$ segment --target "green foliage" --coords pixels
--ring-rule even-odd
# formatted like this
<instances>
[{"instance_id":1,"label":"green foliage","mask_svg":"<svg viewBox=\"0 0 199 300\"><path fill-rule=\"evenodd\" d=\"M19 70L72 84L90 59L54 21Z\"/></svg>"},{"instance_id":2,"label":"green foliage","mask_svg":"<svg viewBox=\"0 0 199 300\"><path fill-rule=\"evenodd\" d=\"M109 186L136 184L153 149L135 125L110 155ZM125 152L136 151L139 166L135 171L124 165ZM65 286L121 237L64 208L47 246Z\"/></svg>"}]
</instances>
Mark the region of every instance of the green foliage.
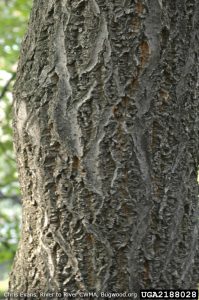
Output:
<instances>
[{"instance_id":1,"label":"green foliage","mask_svg":"<svg viewBox=\"0 0 199 300\"><path fill-rule=\"evenodd\" d=\"M8 287L8 279L3 279L5 280L0 281L0 299L5 299L4 294L5 290L6 291Z\"/></svg>"},{"instance_id":2,"label":"green foliage","mask_svg":"<svg viewBox=\"0 0 199 300\"><path fill-rule=\"evenodd\" d=\"M0 3L0 267L1 267L12 260L15 254L19 238L21 207L19 203L20 194L17 174L15 157L13 149L12 126L12 95L11 93L17 66L20 44L25 33L27 26L28 18L33 0L1 0Z\"/></svg>"},{"instance_id":3,"label":"green foliage","mask_svg":"<svg viewBox=\"0 0 199 300\"><path fill-rule=\"evenodd\" d=\"M16 204L14 207L12 202L8 200L5 200L0 203L0 264L3 262L12 260L15 254L19 238L20 218L21 213L21 209L19 205Z\"/></svg>"},{"instance_id":4,"label":"green foliage","mask_svg":"<svg viewBox=\"0 0 199 300\"><path fill-rule=\"evenodd\" d=\"M11 103L12 99L10 94L11 93L7 92L4 97L4 98L0 100L0 142L0 190L8 195L19 194L18 182L17 178L16 165L13 148L12 137L12 133L11 120L12 116L11 109ZM0 72L1 77L2 72Z\"/></svg>"},{"instance_id":5,"label":"green foliage","mask_svg":"<svg viewBox=\"0 0 199 300\"><path fill-rule=\"evenodd\" d=\"M25 29L27 25L27 21L31 6L32 1L24 0L11 0L5 1L1 0L0 3L0 10L1 14L0 23L0 67L10 72L16 66L16 62L18 57L20 44L24 34Z\"/></svg>"},{"instance_id":6,"label":"green foliage","mask_svg":"<svg viewBox=\"0 0 199 300\"><path fill-rule=\"evenodd\" d=\"M4 192L8 195L19 194L19 190L17 176L15 159L13 150L12 137L12 98L11 91L13 83L13 80L10 81L16 71L17 62L19 53L19 47L27 26L28 15L29 15L32 2L31 0L9 0L7 1L0 1L0 10L1 14L0 19L0 95L3 95L0 100L0 190Z\"/></svg>"}]
</instances>

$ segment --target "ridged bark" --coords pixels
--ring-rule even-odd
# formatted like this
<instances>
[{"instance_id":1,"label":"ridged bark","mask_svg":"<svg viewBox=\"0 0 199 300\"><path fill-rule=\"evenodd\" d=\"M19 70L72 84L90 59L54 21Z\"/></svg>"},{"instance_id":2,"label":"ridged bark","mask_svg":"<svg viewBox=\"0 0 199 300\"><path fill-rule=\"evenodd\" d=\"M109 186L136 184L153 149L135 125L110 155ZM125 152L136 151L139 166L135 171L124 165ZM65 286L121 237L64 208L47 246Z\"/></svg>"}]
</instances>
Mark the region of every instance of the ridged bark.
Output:
<instances>
[{"instance_id":1,"label":"ridged bark","mask_svg":"<svg viewBox=\"0 0 199 300\"><path fill-rule=\"evenodd\" d=\"M10 291L28 292L61 290L72 291L135 291L141 288L196 288L199 280L198 215L198 192L197 177L199 136L198 132L199 62L198 50L199 34L199 8L197 0L77 0L43 1L35 0L26 37L23 42L14 93L14 120L15 142L23 201L23 217L22 236L10 280Z\"/></svg>"}]
</instances>

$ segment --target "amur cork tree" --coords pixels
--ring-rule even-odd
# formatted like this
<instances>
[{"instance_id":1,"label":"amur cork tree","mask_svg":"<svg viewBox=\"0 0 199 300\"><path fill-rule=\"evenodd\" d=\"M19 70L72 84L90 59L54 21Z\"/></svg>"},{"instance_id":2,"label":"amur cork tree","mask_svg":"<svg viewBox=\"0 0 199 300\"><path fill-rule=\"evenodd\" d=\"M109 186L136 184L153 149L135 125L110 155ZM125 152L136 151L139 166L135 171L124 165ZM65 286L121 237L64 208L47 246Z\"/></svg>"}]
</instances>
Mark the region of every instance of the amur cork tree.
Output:
<instances>
[{"instance_id":1,"label":"amur cork tree","mask_svg":"<svg viewBox=\"0 0 199 300\"><path fill-rule=\"evenodd\" d=\"M58 0L34 0L28 31L23 42L14 90L14 137L23 202L22 230L21 239L10 278L10 291L20 292L55 291L125 291L129 292L152 288L163 289L196 288L199 281L198 189L197 176L199 145L199 56L198 52L199 36L199 8L197 0Z\"/></svg>"}]
</instances>

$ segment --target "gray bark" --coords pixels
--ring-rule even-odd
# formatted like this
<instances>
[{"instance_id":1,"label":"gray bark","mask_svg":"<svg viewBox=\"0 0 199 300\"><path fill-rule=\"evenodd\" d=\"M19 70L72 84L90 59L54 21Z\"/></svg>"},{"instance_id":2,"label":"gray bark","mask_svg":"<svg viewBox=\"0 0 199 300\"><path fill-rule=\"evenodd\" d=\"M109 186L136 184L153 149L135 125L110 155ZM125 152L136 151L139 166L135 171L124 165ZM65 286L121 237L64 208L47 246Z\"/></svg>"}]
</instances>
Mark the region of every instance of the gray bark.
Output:
<instances>
[{"instance_id":1,"label":"gray bark","mask_svg":"<svg viewBox=\"0 0 199 300\"><path fill-rule=\"evenodd\" d=\"M22 236L10 279L10 291L21 291L25 292L62 290L73 291L135 291L141 288L196 288L199 280L198 217L198 192L197 177L199 136L198 132L199 62L198 50L199 28L199 7L196 0L108 0L79 0L41 1L35 0L27 33L23 43L14 92L14 121L15 143L23 201L23 217Z\"/></svg>"}]
</instances>

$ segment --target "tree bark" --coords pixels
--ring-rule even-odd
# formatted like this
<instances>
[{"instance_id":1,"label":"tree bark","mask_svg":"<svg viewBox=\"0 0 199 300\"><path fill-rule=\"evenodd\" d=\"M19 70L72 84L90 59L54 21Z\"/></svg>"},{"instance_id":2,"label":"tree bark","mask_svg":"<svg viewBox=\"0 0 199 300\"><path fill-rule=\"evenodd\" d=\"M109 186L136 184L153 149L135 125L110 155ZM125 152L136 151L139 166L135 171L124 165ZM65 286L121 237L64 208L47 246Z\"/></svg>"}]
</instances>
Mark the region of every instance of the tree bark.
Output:
<instances>
[{"instance_id":1,"label":"tree bark","mask_svg":"<svg viewBox=\"0 0 199 300\"><path fill-rule=\"evenodd\" d=\"M136 291L142 288L196 288L199 281L198 204L198 189L197 178L199 139L198 129L199 65L198 47L199 35L199 7L196 0L108 0L59 0L34 0L28 31L23 42L14 93L14 129L15 143L23 202L22 236L10 279L10 291L26 292L49 291Z\"/></svg>"}]
</instances>

